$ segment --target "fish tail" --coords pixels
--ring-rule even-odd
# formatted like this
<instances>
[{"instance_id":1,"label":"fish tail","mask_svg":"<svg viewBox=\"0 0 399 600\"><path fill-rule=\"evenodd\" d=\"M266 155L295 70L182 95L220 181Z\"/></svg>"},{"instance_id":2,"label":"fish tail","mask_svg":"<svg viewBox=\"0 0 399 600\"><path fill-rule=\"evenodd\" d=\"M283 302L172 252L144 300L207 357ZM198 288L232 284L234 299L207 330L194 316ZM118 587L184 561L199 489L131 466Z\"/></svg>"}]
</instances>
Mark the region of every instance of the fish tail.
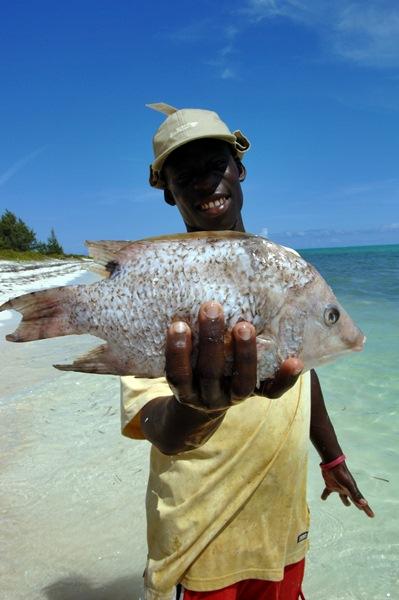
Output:
<instances>
[{"instance_id":1,"label":"fish tail","mask_svg":"<svg viewBox=\"0 0 399 600\"><path fill-rule=\"evenodd\" d=\"M18 297L7 302L0 306L0 311L13 309L21 313L23 318L15 332L6 336L6 340L14 342L23 342L55 337L78 333L75 326L71 322L70 300L73 298L73 291L71 287L60 287L51 289L29 293Z\"/></svg>"}]
</instances>

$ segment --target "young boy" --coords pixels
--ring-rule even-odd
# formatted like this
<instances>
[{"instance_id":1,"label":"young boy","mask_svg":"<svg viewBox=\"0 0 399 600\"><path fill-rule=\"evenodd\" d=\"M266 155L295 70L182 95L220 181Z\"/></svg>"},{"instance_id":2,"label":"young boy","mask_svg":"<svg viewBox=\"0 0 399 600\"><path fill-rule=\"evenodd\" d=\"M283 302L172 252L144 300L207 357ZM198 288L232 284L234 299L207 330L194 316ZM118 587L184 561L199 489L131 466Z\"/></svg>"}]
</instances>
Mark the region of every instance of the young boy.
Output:
<instances>
[{"instance_id":1,"label":"young boy","mask_svg":"<svg viewBox=\"0 0 399 600\"><path fill-rule=\"evenodd\" d=\"M314 371L301 375L302 365L298 358L285 360L274 381L264 381L256 389L256 334L252 324L240 321L233 329L234 366L232 377L224 377L224 328L223 307L214 301L201 305L199 316L199 352L195 367L191 366L191 331L186 323L178 321L171 324L166 335L166 377L155 380L122 377L123 434L133 438L146 438L152 443L150 471L146 503L147 515L148 560L145 575L146 600L173 600L177 595L185 600L294 600L303 597L301 590L309 524L306 496L306 481L309 428L311 439L321 457L325 487L322 498L336 490L345 504L350 500L369 516L373 514L346 466L345 459L326 411L317 375ZM176 109L164 104L151 106L169 115L154 136L154 160L151 166L150 184L164 191L165 202L179 209L187 231L244 231L241 212L243 201L241 185L247 173L241 161L250 144L240 131L231 132L215 112L196 109Z\"/></svg>"}]
</instances>

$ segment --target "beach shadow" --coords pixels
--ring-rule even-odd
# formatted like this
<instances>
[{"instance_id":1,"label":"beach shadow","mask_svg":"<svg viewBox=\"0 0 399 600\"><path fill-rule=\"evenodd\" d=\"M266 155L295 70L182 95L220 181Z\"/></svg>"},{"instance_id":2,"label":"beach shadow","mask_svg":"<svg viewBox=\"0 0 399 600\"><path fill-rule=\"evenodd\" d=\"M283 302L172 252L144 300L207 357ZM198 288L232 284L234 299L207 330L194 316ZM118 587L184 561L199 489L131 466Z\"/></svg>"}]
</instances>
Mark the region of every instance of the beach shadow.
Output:
<instances>
[{"instance_id":1,"label":"beach shadow","mask_svg":"<svg viewBox=\"0 0 399 600\"><path fill-rule=\"evenodd\" d=\"M139 575L132 577L127 577L121 578L110 583L96 586L84 577L77 576L73 576L61 579L45 587L43 590L48 600L143 600L143 579Z\"/></svg>"}]
</instances>

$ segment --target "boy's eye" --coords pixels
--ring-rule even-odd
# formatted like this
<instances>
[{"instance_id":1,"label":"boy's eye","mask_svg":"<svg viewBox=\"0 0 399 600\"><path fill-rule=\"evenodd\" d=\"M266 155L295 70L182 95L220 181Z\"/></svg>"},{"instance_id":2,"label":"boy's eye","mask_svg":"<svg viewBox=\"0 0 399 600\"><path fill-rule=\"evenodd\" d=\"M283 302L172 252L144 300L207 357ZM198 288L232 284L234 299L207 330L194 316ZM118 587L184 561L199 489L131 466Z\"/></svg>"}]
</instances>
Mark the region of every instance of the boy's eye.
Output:
<instances>
[{"instance_id":1,"label":"boy's eye","mask_svg":"<svg viewBox=\"0 0 399 600\"><path fill-rule=\"evenodd\" d=\"M180 185L184 185L188 183L190 179L189 175L187 174L181 174L176 178L177 180L177 181Z\"/></svg>"}]
</instances>

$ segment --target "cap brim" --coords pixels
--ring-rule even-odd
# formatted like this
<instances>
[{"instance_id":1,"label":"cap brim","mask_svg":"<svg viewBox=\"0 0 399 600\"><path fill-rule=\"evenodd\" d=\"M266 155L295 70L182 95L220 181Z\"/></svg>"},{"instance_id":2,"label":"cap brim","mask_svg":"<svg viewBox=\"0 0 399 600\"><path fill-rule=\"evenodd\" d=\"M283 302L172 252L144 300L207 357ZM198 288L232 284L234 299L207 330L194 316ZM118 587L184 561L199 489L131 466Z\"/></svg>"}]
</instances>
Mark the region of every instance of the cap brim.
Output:
<instances>
[{"instance_id":1,"label":"cap brim","mask_svg":"<svg viewBox=\"0 0 399 600\"><path fill-rule=\"evenodd\" d=\"M237 141L235 136L233 135L228 136L228 135L203 134L196 137L192 137L175 144L166 151L157 157L157 159L153 161L152 165L151 165L154 172L160 172L166 160L170 154L180 147L194 141L201 139L216 139L220 140L225 141L235 147Z\"/></svg>"}]
</instances>

